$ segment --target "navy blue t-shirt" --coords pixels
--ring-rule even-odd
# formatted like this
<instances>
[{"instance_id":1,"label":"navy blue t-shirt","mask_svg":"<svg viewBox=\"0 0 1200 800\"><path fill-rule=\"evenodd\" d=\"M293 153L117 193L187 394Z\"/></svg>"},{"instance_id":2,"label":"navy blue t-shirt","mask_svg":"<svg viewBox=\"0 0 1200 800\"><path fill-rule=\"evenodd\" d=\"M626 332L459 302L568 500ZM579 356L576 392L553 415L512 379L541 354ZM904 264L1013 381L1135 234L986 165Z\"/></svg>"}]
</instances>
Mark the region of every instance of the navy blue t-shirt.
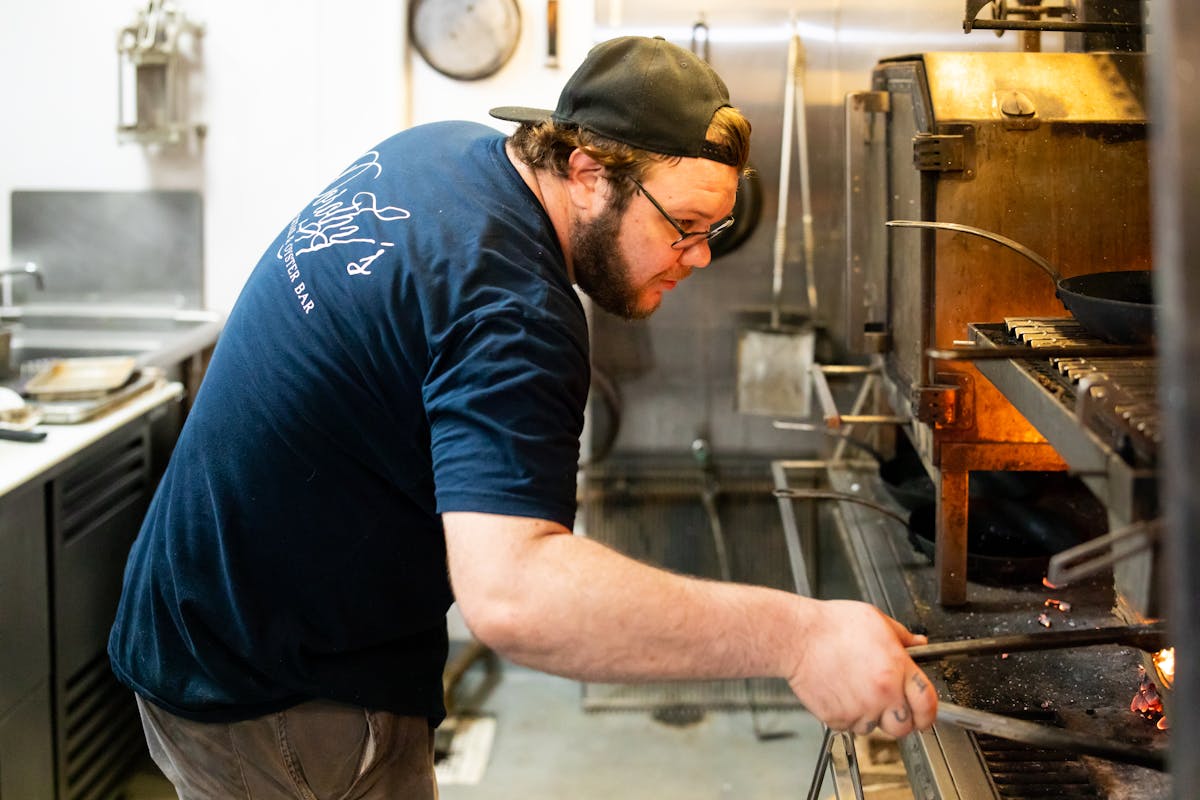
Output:
<instances>
[{"instance_id":1,"label":"navy blue t-shirt","mask_svg":"<svg viewBox=\"0 0 1200 800\"><path fill-rule=\"evenodd\" d=\"M355 161L285 227L255 268L236 303L129 559L109 652L117 677L143 696L178 715L203 720L233 720L255 716L317 697L439 720L443 717L442 676L447 647L445 614L451 602L441 512L473 511L532 517L573 525L579 439L589 379L587 325L552 224L504 153L504 138L491 128L469 123L438 123L401 132Z\"/></svg>"}]
</instances>

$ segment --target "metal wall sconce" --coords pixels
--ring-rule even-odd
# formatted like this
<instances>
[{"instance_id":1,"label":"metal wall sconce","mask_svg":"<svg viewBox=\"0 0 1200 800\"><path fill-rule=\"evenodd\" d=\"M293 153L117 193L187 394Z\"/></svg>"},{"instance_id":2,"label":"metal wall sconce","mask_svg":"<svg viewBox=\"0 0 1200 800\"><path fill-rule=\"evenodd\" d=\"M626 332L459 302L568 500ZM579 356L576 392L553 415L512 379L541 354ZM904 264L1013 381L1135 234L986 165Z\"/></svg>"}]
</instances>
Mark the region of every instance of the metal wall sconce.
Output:
<instances>
[{"instance_id":1,"label":"metal wall sconce","mask_svg":"<svg viewBox=\"0 0 1200 800\"><path fill-rule=\"evenodd\" d=\"M192 79L199 64L200 40L204 31L203 25L189 21L172 0L149 0L133 24L121 30L118 37L118 142L169 145L181 144L192 131L202 137L206 126L189 121L189 111L193 100Z\"/></svg>"}]
</instances>

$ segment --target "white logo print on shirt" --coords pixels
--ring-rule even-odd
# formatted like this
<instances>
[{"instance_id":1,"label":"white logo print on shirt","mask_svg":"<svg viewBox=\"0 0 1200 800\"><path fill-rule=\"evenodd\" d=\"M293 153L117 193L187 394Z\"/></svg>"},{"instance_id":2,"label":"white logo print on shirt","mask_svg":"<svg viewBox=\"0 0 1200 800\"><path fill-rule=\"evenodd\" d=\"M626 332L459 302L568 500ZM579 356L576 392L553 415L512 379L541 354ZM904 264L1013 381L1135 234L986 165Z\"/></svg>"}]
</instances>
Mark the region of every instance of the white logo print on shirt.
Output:
<instances>
[{"instance_id":1,"label":"white logo print on shirt","mask_svg":"<svg viewBox=\"0 0 1200 800\"><path fill-rule=\"evenodd\" d=\"M377 151L370 151L343 172L335 183L311 203L308 214L302 213L292 220L285 242L276 255L284 262L288 276L303 311L307 315L316 305L300 276L300 269L295 256L319 251L336 245L359 244L377 245L376 252L345 264L349 276L370 276L370 265L395 243L377 240L364 234L358 223L361 215L370 214L382 222L408 219L411 213L405 209L391 206L379 207L376 194L361 190L345 201L347 183L371 172L370 181L382 174Z\"/></svg>"}]
</instances>

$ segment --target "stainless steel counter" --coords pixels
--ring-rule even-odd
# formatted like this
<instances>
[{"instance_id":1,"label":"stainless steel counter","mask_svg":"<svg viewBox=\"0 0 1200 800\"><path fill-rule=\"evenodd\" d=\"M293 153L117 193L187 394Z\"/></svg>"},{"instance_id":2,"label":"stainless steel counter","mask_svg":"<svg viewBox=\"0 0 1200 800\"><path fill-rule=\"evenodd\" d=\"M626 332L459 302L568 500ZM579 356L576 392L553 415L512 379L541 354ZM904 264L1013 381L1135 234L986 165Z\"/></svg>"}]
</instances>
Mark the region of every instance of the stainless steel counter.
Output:
<instances>
[{"instance_id":1,"label":"stainless steel counter","mask_svg":"<svg viewBox=\"0 0 1200 800\"><path fill-rule=\"evenodd\" d=\"M181 395L184 387L176 382L163 382L115 407L107 413L89 421L72 425L47 425L38 427L48 433L44 441L32 443L0 441L0 497L39 477L127 423L149 413Z\"/></svg>"}]
</instances>

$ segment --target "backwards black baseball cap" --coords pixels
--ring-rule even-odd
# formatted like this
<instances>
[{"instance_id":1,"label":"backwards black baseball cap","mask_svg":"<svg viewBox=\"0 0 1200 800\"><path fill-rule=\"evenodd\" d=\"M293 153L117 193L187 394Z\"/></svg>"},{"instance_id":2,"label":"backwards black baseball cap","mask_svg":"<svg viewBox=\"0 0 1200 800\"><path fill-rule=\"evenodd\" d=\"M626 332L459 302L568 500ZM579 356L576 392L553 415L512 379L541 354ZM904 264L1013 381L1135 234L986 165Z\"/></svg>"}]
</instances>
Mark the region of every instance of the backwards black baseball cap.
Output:
<instances>
[{"instance_id":1,"label":"backwards black baseball cap","mask_svg":"<svg viewBox=\"0 0 1200 800\"><path fill-rule=\"evenodd\" d=\"M712 68L695 54L664 39L629 36L612 39L595 46L563 88L555 110L508 106L491 109L491 117L521 123L538 123L552 118L556 123L577 126L636 148L670 156L705 158L737 167L732 154L708 141L705 136L715 111L731 104L726 85Z\"/></svg>"}]
</instances>

